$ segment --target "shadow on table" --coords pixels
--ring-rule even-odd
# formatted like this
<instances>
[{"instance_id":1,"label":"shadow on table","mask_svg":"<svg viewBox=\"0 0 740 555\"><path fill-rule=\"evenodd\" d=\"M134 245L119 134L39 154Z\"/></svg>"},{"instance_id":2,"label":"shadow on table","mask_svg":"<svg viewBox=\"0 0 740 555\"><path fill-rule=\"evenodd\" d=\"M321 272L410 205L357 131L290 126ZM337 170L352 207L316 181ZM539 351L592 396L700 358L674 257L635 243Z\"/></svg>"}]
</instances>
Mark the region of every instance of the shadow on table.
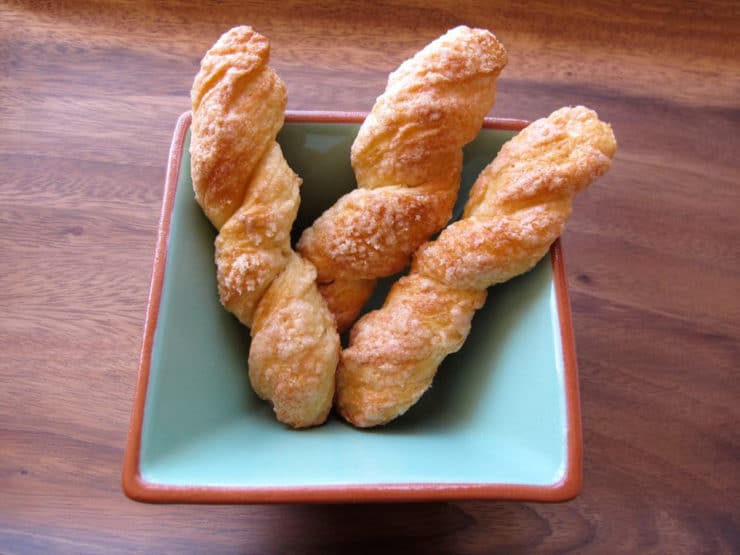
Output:
<instances>
[{"instance_id":1,"label":"shadow on table","mask_svg":"<svg viewBox=\"0 0 740 555\"><path fill-rule=\"evenodd\" d=\"M294 506L264 508L269 512L274 511L281 524L262 531L265 549L294 553L375 553L384 548L394 551L433 553L527 553L546 542L552 544L552 536L557 536L557 549L569 550L578 547L589 537L589 525L574 511L564 511L552 505L540 505L510 502L462 502L446 503ZM562 530L554 531L550 527L548 514L556 511L567 521L567 514L578 520L577 524L565 522ZM250 538L250 549L254 549L254 538Z\"/></svg>"}]
</instances>

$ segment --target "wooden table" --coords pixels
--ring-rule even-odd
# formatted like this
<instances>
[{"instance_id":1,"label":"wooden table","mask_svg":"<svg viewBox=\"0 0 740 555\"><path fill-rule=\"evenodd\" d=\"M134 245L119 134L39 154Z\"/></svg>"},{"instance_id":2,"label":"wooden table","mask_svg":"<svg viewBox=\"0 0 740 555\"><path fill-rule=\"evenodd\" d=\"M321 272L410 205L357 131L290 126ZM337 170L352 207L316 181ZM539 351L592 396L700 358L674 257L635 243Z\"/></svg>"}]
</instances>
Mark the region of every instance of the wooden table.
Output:
<instances>
[{"instance_id":1,"label":"wooden table","mask_svg":"<svg viewBox=\"0 0 740 555\"><path fill-rule=\"evenodd\" d=\"M535 2L521 7L463 2L350 3L325 1L272 3L164 4L120 2L4 2L0 8L0 517L0 553L305 553L394 551L456 553L736 553L740 551L740 378L740 162L740 15L736 2L638 4ZM493 115L534 119L566 104L585 103L613 124L620 146L612 171L578 201L564 239L580 368L585 454L584 488L578 499L561 505L497 502L332 506L177 506L137 504L121 494L120 470L133 393L169 142L177 116L189 108L189 89L201 56L222 31L245 22L272 38L273 65L287 83L292 109L368 110L396 64L450 27L461 23L493 29L510 52Z\"/></svg>"}]
</instances>

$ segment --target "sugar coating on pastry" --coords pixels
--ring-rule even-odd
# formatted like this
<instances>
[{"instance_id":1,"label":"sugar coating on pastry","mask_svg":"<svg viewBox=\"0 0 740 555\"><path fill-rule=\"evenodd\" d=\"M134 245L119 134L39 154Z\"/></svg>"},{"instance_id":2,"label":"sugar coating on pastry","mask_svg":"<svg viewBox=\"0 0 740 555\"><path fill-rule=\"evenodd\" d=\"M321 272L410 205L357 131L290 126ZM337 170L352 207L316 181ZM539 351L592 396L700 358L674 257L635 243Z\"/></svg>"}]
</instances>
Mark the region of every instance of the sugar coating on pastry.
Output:
<instances>
[{"instance_id":1,"label":"sugar coating on pastry","mask_svg":"<svg viewBox=\"0 0 740 555\"><path fill-rule=\"evenodd\" d=\"M215 243L215 258L217 269L219 296L224 307L235 315L244 324L250 327L254 310L266 289L285 267L291 252L290 233L300 202L299 191L300 179L289 167L278 144L274 141L265 156L260 160L247 188L243 204L221 229Z\"/></svg>"},{"instance_id":2,"label":"sugar coating on pastry","mask_svg":"<svg viewBox=\"0 0 740 555\"><path fill-rule=\"evenodd\" d=\"M335 390L335 373L326 371L327 367L335 369L338 362L340 346L333 319L315 285L316 269L296 253L291 253L286 269L271 284L258 306L252 327L252 341L249 358L249 377L255 392L262 398L271 400L278 420L297 428L318 425L325 421L330 410Z\"/></svg>"},{"instance_id":3,"label":"sugar coating on pastry","mask_svg":"<svg viewBox=\"0 0 740 555\"><path fill-rule=\"evenodd\" d=\"M382 308L367 314L352 327L349 347L342 352L337 377L337 409L342 416L356 426L368 427L387 423L407 411L429 387L441 361L461 347L469 332L473 314L483 303L487 288L529 270L543 257L560 234L571 212L573 197L608 170L616 149L616 141L609 125L600 121L595 112L581 106L561 109L533 123L504 145L495 160L484 169L474 185L462 219L443 230L436 240L425 243L415 254L409 275L394 284Z\"/></svg>"},{"instance_id":4,"label":"sugar coating on pastry","mask_svg":"<svg viewBox=\"0 0 740 555\"><path fill-rule=\"evenodd\" d=\"M268 65L270 48L268 39L245 25L224 33L204 57L192 87L191 96L193 113L190 149L192 177L196 199L215 227L219 229L241 205L249 178L283 124L287 98L286 85Z\"/></svg>"},{"instance_id":5,"label":"sugar coating on pastry","mask_svg":"<svg viewBox=\"0 0 740 555\"><path fill-rule=\"evenodd\" d=\"M415 250L448 222L457 196L462 165L462 147L477 135L484 117L494 103L496 78L507 62L506 51L490 31L461 26L451 30L425 47L390 75L385 90L362 125L352 146L351 159L358 186L325 212L303 233L298 245L299 251L317 267L319 283L341 331L350 325L373 290L374 280L397 273L406 266Z\"/></svg>"},{"instance_id":6,"label":"sugar coating on pastry","mask_svg":"<svg viewBox=\"0 0 740 555\"><path fill-rule=\"evenodd\" d=\"M196 199L219 232L215 242L215 253L219 298L224 307L251 329L252 339L249 356L249 379L259 396L272 402L277 419L295 428L319 425L325 420L332 405L340 341L330 311L315 282L316 269L291 249L290 232L298 210L301 180L288 165L275 138L283 123L287 98L284 84L268 65L269 41L249 27L237 27L225 33L207 53L192 89L193 115L191 147L191 168Z\"/></svg>"}]
</instances>

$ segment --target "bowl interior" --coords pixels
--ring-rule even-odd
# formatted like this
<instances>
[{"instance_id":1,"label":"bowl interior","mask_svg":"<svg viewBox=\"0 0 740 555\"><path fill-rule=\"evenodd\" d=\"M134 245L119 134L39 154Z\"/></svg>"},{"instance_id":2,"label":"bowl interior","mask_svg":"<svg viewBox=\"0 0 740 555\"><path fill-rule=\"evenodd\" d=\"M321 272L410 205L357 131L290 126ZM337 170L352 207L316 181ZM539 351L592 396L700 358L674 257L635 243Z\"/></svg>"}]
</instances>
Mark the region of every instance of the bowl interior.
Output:
<instances>
[{"instance_id":1,"label":"bowl interior","mask_svg":"<svg viewBox=\"0 0 740 555\"><path fill-rule=\"evenodd\" d=\"M144 413L140 457L141 479L153 484L191 486L262 487L318 486L350 484L459 483L551 485L563 478L566 458L566 421L562 355L550 256L527 274L491 289L485 307L476 314L471 335L461 350L445 360L430 391L406 415L387 426L361 432L332 415L324 427L293 432L275 420L270 406L253 395L247 377L248 332L218 302L213 254L214 231L193 198L187 136L172 217L163 288L154 341ZM355 186L349 159L350 145L360 125L341 123L292 123L286 123L278 138L289 164L303 179L301 208L295 228L296 236L341 195ZM461 193L455 215L459 215L475 177L515 132L486 129L466 149ZM385 280L370 304L378 307L392 279Z\"/></svg>"}]
</instances>

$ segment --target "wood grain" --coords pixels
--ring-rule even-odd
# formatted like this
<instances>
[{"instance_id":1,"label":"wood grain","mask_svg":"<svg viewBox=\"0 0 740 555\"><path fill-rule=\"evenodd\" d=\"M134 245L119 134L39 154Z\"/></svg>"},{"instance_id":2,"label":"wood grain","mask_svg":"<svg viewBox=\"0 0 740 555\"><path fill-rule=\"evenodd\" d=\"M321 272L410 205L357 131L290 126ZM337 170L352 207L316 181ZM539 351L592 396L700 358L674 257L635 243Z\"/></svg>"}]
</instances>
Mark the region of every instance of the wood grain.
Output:
<instances>
[{"instance_id":1,"label":"wood grain","mask_svg":"<svg viewBox=\"0 0 740 555\"><path fill-rule=\"evenodd\" d=\"M740 553L740 379L740 219L739 161L740 135L740 10L736 2L652 3L571 2L485 3L411 1L374 3L302 2L143 3L123 0L108 2L3 2L0 6L0 444L0 553L329 553L333 552L540 553ZM463 23L492 29L509 50L510 61L501 78L493 115L534 119L566 104L585 103L613 124L621 148L611 172L578 202L564 239L581 376L585 454L584 491L574 502L558 505L480 502L345 506L156 506L131 502L120 493L120 470L133 390L169 141L177 116L189 107L189 89L201 55L223 30L238 23L250 23L273 40L272 63L287 83L291 109L368 110L395 65L451 26Z\"/></svg>"}]
</instances>

